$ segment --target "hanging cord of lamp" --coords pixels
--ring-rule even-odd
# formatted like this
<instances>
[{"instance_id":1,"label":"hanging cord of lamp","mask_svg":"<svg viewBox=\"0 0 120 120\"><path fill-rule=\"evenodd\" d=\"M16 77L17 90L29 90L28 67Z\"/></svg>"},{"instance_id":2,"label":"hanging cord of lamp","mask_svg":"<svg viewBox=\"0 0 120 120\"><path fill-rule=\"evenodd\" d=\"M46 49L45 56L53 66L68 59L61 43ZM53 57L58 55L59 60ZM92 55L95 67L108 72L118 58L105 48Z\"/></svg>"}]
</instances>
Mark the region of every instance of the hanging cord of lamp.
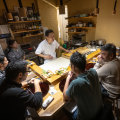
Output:
<instances>
[{"instance_id":1,"label":"hanging cord of lamp","mask_svg":"<svg viewBox=\"0 0 120 120\"><path fill-rule=\"evenodd\" d=\"M20 7L19 10L19 14L20 18L25 17L27 17L27 13L26 8L24 8L21 0L18 0L19 6Z\"/></svg>"},{"instance_id":2,"label":"hanging cord of lamp","mask_svg":"<svg viewBox=\"0 0 120 120\"><path fill-rule=\"evenodd\" d=\"M24 8L23 7L21 0L18 0L19 6L20 8Z\"/></svg>"},{"instance_id":3,"label":"hanging cord of lamp","mask_svg":"<svg viewBox=\"0 0 120 120\"><path fill-rule=\"evenodd\" d=\"M115 0L113 12L113 14L116 14L116 10L117 0Z\"/></svg>"},{"instance_id":4,"label":"hanging cord of lamp","mask_svg":"<svg viewBox=\"0 0 120 120\"><path fill-rule=\"evenodd\" d=\"M99 14L99 0L96 0L96 4L95 15Z\"/></svg>"},{"instance_id":5,"label":"hanging cord of lamp","mask_svg":"<svg viewBox=\"0 0 120 120\"><path fill-rule=\"evenodd\" d=\"M48 4L56 9L57 9L57 7L46 0L41 0L44 2Z\"/></svg>"},{"instance_id":6,"label":"hanging cord of lamp","mask_svg":"<svg viewBox=\"0 0 120 120\"><path fill-rule=\"evenodd\" d=\"M7 12L8 14L9 12L9 11L5 0L3 0L4 5Z\"/></svg>"},{"instance_id":7,"label":"hanging cord of lamp","mask_svg":"<svg viewBox=\"0 0 120 120\"><path fill-rule=\"evenodd\" d=\"M33 14L35 14L35 6L33 2L32 4Z\"/></svg>"},{"instance_id":8,"label":"hanging cord of lamp","mask_svg":"<svg viewBox=\"0 0 120 120\"><path fill-rule=\"evenodd\" d=\"M63 0L60 0L60 6L63 6Z\"/></svg>"},{"instance_id":9,"label":"hanging cord of lamp","mask_svg":"<svg viewBox=\"0 0 120 120\"><path fill-rule=\"evenodd\" d=\"M59 10L59 14L65 14L65 5L63 4L63 0L60 0Z\"/></svg>"},{"instance_id":10,"label":"hanging cord of lamp","mask_svg":"<svg viewBox=\"0 0 120 120\"><path fill-rule=\"evenodd\" d=\"M14 20L13 19L12 13L9 12L6 2L6 0L3 0L4 5L7 13L8 21L10 20Z\"/></svg>"}]
</instances>

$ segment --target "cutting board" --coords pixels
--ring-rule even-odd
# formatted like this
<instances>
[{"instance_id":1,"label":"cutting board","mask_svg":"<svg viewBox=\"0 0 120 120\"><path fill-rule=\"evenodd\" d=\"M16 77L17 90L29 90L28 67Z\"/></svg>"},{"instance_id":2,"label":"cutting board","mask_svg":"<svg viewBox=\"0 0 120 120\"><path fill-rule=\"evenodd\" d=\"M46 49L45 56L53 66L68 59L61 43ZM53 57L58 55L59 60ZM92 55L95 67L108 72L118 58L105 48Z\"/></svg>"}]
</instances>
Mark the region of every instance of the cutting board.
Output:
<instances>
[{"instance_id":1,"label":"cutting board","mask_svg":"<svg viewBox=\"0 0 120 120\"><path fill-rule=\"evenodd\" d=\"M68 68L69 68L70 60L69 60L65 58L62 57L55 59L47 63L40 66L37 66L34 62L30 61L27 61L31 63L31 65L28 65L36 75L37 75L45 81L49 81L47 82L52 83L59 79L63 78L68 72L67 72L62 75L53 74L51 77L47 78L45 78L42 76L43 70L47 71L48 70L52 71L54 73L57 69L58 71L61 67Z\"/></svg>"}]
</instances>

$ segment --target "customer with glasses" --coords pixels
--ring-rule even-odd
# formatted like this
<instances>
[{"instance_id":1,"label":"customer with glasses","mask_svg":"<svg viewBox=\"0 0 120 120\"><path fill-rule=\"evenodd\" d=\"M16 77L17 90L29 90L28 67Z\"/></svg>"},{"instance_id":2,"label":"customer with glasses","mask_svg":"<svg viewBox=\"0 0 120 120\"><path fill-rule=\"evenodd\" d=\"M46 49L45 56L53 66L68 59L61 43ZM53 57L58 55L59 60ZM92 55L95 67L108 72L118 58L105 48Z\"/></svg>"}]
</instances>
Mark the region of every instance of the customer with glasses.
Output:
<instances>
[{"instance_id":1,"label":"customer with glasses","mask_svg":"<svg viewBox=\"0 0 120 120\"><path fill-rule=\"evenodd\" d=\"M36 79L30 82L33 82L35 89L35 93L33 94L27 93L29 92L23 89L22 88L22 84L21 84L26 78L28 74L27 66L27 62L25 61L16 61L15 63L11 62L7 67L5 71L6 73L6 77L1 86L0 87L0 117L5 120L8 120L9 117L9 120L25 120L25 118L26 108L29 107L35 108L37 110L41 107L42 101L42 95L40 85L39 87L40 80Z\"/></svg>"}]
</instances>

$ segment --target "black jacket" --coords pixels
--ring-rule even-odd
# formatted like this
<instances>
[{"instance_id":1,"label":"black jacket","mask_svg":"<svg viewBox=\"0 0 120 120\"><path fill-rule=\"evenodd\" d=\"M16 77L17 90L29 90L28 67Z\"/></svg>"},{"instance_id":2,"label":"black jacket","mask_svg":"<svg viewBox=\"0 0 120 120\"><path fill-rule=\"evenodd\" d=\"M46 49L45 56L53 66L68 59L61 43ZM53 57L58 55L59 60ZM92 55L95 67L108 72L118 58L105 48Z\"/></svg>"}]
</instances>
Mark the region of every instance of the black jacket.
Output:
<instances>
[{"instance_id":1,"label":"black jacket","mask_svg":"<svg viewBox=\"0 0 120 120\"><path fill-rule=\"evenodd\" d=\"M34 94L29 93L28 91L21 88L21 84L15 83L16 82L7 83L3 82L3 83L0 90L0 118L3 118L3 120L25 120L25 115L26 109L27 107L31 107L36 109L40 108L40 107L42 103L42 94L39 92L37 92Z\"/></svg>"}]
</instances>

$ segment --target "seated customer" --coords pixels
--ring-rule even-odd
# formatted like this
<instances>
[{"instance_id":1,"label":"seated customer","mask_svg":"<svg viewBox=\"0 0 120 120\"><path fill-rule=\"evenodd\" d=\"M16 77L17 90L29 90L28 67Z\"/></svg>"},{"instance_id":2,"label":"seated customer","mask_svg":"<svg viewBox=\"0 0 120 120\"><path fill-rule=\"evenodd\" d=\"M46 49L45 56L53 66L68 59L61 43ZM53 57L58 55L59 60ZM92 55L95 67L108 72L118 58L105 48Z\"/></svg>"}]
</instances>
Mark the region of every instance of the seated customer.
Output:
<instances>
[{"instance_id":1,"label":"seated customer","mask_svg":"<svg viewBox=\"0 0 120 120\"><path fill-rule=\"evenodd\" d=\"M73 119L76 120L76 119L81 120L93 120L97 115L102 107L102 101L100 89L98 78L98 76L95 70L93 69L88 70L90 71L85 71L86 64L86 60L84 56L81 54L77 52L76 52L74 53L73 53L70 59L71 67L71 72L68 74L64 88L63 95L65 100L67 100L71 99L75 101L78 107L73 116ZM74 74L78 77L70 82Z\"/></svg>"},{"instance_id":2,"label":"seated customer","mask_svg":"<svg viewBox=\"0 0 120 120\"><path fill-rule=\"evenodd\" d=\"M14 63L11 62L7 67L5 73L6 71L6 78L3 83L1 87L0 88L0 118L4 119L5 120L25 120L25 115L26 109L27 107L31 107L37 109L39 109L41 107L42 101L42 95L40 85L39 87L40 80L36 79L34 79L35 92L36 93L32 94L25 90L21 88L22 86L21 82L25 80L28 74L27 65L28 64L24 61L18 61Z\"/></svg>"},{"instance_id":3,"label":"seated customer","mask_svg":"<svg viewBox=\"0 0 120 120\"><path fill-rule=\"evenodd\" d=\"M0 81L4 79L5 77L5 71L4 71L7 65L8 65L8 61L6 57L4 55L0 55Z\"/></svg>"},{"instance_id":4,"label":"seated customer","mask_svg":"<svg viewBox=\"0 0 120 120\"><path fill-rule=\"evenodd\" d=\"M108 95L108 91L109 93L120 94L120 61L117 57L116 59L116 46L112 44L107 44L101 47L101 52L99 56L98 57L98 62L95 64L94 69L96 69L97 72L101 83L102 85L102 92L105 92L102 94L104 94Z\"/></svg>"},{"instance_id":5,"label":"seated customer","mask_svg":"<svg viewBox=\"0 0 120 120\"><path fill-rule=\"evenodd\" d=\"M8 40L7 44L8 42L8 48L7 57L9 61L10 62L14 62L18 60L22 60L25 59L25 55L23 50L20 48L15 40Z\"/></svg>"}]
</instances>

